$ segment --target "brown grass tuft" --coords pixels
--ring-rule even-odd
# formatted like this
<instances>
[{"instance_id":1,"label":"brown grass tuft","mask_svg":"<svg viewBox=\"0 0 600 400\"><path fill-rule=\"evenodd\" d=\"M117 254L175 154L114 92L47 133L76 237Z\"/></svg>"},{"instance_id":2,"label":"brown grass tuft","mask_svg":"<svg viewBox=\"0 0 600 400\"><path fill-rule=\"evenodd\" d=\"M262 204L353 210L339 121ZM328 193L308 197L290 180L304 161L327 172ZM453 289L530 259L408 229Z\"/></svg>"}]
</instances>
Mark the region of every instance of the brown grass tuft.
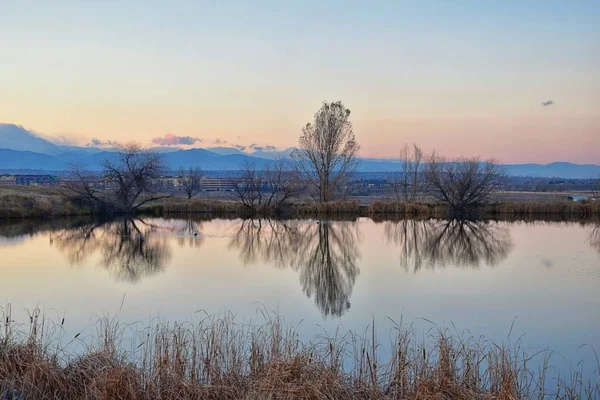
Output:
<instances>
[{"instance_id":1,"label":"brown grass tuft","mask_svg":"<svg viewBox=\"0 0 600 400\"><path fill-rule=\"evenodd\" d=\"M7 399L255 399L322 399L369 398L392 399L501 399L505 400L554 398L569 399L594 399L600 397L600 379L584 380L580 375L568 382L560 381L551 388L546 388L544 376L548 364L544 363L540 374L532 374L531 359L518 347L513 350L509 347L471 338L453 337L444 332L430 334L429 340L419 341L414 331L396 326L390 351L385 352L377 341L374 326L369 327L364 336L350 333L341 337L318 337L308 342L300 341L294 329L287 327L281 319L266 312L266 322L261 325L239 325L230 314L220 318L209 316L197 323L159 324L133 333L140 340L127 352L120 345L124 328L113 320L101 319L96 337L75 355L70 355L39 326L37 317L32 319L28 335L12 324L9 307L8 315L0 315L0 399Z\"/></svg>"},{"instance_id":2,"label":"brown grass tuft","mask_svg":"<svg viewBox=\"0 0 600 400\"><path fill-rule=\"evenodd\" d=\"M48 188L24 187L20 187L4 186L0 185L0 219L5 218L40 217L65 216L90 214L90 210L78 206L68 201L55 189Z\"/></svg>"},{"instance_id":3,"label":"brown grass tuft","mask_svg":"<svg viewBox=\"0 0 600 400\"><path fill-rule=\"evenodd\" d=\"M169 199L161 204L152 205L141 211L148 211L162 215L203 213L210 214L227 214L242 215L245 210L241 205L232 201L206 200Z\"/></svg>"},{"instance_id":4,"label":"brown grass tuft","mask_svg":"<svg viewBox=\"0 0 600 400\"><path fill-rule=\"evenodd\" d=\"M390 201L386 202L382 201L374 201L368 205L368 215L372 217L382 217L386 215L392 215L430 218L431 217L443 217L447 212L447 207L444 206L438 203L416 202Z\"/></svg>"},{"instance_id":5,"label":"brown grass tuft","mask_svg":"<svg viewBox=\"0 0 600 400\"><path fill-rule=\"evenodd\" d=\"M300 216L320 216L352 214L358 216L360 212L359 206L357 202L352 200L339 200L337 201L319 203L312 203L294 204L293 206L294 214Z\"/></svg>"},{"instance_id":6,"label":"brown grass tuft","mask_svg":"<svg viewBox=\"0 0 600 400\"><path fill-rule=\"evenodd\" d=\"M600 215L600 201L581 201L579 202L507 202L492 204L488 205L483 212L487 215L520 216L532 216L559 215L574 218L582 218Z\"/></svg>"}]
</instances>

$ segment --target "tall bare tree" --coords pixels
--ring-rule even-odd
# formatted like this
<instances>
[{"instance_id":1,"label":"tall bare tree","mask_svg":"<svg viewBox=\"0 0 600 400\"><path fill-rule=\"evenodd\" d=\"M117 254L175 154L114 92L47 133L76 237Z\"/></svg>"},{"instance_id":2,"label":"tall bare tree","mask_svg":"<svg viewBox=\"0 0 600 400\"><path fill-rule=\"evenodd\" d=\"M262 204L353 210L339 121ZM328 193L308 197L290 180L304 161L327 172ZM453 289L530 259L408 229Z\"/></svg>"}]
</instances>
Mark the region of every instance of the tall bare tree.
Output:
<instances>
[{"instance_id":1,"label":"tall bare tree","mask_svg":"<svg viewBox=\"0 0 600 400\"><path fill-rule=\"evenodd\" d=\"M422 169L423 153L421 149L414 143L412 148L405 144L400 153L400 170L392 182L397 199L409 202L415 201L423 192L423 181L422 177L423 173Z\"/></svg>"},{"instance_id":2,"label":"tall bare tree","mask_svg":"<svg viewBox=\"0 0 600 400\"><path fill-rule=\"evenodd\" d=\"M490 192L500 189L504 182L505 174L503 169L492 160L483 162L478 158L462 158L449 162L434 152L429 158L424 169L424 175L432 196L438 200L449 204L452 212L459 214L466 213L483 205L489 198Z\"/></svg>"},{"instance_id":3,"label":"tall bare tree","mask_svg":"<svg viewBox=\"0 0 600 400\"><path fill-rule=\"evenodd\" d=\"M349 117L351 112L339 101L330 103L324 102L322 106L314 116L314 122L307 124L303 129L299 142L299 149L293 153L293 157L297 162L297 166L304 178L317 192L312 196L320 202L331 201L347 182L357 166L356 155L360 147L356 141Z\"/></svg>"},{"instance_id":4,"label":"tall bare tree","mask_svg":"<svg viewBox=\"0 0 600 400\"><path fill-rule=\"evenodd\" d=\"M184 192L187 196L189 200L201 191L201 180L204 175L204 173L201 168L197 167L190 167L186 169L182 167L178 171L177 175L179 180L179 183Z\"/></svg>"},{"instance_id":5,"label":"tall bare tree","mask_svg":"<svg viewBox=\"0 0 600 400\"><path fill-rule=\"evenodd\" d=\"M234 193L233 200L243 205L252 213L278 208L285 202L298 194L301 188L296 172L292 168L288 161L284 159L278 159L262 168L258 168L254 162L250 161L245 161L241 167L242 174L241 181L234 189Z\"/></svg>"},{"instance_id":6,"label":"tall bare tree","mask_svg":"<svg viewBox=\"0 0 600 400\"><path fill-rule=\"evenodd\" d=\"M67 187L66 195L89 202L103 209L130 214L145 204L169 196L160 193L156 181L165 174L166 169L164 161L160 154L144 149L137 144L133 143L121 147L115 157L105 159L101 163L102 171L96 175L84 171L80 168L75 167L73 173L73 179Z\"/></svg>"}]
</instances>

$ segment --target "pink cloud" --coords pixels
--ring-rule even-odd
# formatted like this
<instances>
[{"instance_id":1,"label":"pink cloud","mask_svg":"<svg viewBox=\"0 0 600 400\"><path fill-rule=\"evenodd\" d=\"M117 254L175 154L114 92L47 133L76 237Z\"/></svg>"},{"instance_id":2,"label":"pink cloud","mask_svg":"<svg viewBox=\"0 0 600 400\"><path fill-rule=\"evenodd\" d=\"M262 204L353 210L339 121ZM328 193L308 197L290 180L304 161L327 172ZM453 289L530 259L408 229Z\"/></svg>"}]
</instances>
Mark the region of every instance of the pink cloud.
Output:
<instances>
[{"instance_id":1,"label":"pink cloud","mask_svg":"<svg viewBox=\"0 0 600 400\"><path fill-rule=\"evenodd\" d=\"M152 143L159 145L165 146L186 145L191 145L202 141L202 139L196 137L186 136L178 136L168 133L163 137L157 137L152 139Z\"/></svg>"}]
</instances>

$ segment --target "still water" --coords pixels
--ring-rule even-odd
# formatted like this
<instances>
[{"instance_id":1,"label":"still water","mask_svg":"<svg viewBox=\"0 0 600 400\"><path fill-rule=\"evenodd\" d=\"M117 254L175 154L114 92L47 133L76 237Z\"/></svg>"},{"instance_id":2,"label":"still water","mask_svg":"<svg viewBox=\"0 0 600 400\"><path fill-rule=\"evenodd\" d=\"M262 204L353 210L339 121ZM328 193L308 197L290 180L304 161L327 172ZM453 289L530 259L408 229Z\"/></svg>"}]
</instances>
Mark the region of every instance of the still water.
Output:
<instances>
[{"instance_id":1,"label":"still water","mask_svg":"<svg viewBox=\"0 0 600 400\"><path fill-rule=\"evenodd\" d=\"M28 311L38 306L46 317L59 321L64 317L67 334L93 335L96 318L110 314L125 322L180 321L192 319L201 311L216 314L231 312L244 321L264 322L260 308L272 311L298 327L298 333L306 340L319 333L349 330L361 332L374 320L384 341L390 337L387 328L393 320L423 331L434 327L505 343L519 338L528 349L553 349L552 364L561 369L572 367L597 376L597 364L590 345L600 352L600 224L592 222L526 222L407 220L377 222L367 219L348 221L288 220L212 220L146 219L103 221L71 219L51 221L3 222L0 228L0 311L5 311L10 303L14 320L28 321Z\"/></svg>"}]
</instances>

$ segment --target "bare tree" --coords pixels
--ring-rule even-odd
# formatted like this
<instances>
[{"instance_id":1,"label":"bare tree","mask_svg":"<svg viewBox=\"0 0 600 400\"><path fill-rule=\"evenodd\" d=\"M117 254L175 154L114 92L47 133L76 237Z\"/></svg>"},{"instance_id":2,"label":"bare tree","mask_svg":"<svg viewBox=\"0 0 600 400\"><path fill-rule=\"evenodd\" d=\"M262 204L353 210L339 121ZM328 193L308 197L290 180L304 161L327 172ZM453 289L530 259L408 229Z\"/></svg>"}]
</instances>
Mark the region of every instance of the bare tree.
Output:
<instances>
[{"instance_id":1,"label":"bare tree","mask_svg":"<svg viewBox=\"0 0 600 400\"><path fill-rule=\"evenodd\" d=\"M400 170L392 182L397 199L409 202L413 202L422 194L423 190L422 168L423 153L421 149L413 143L412 150L406 143L400 153Z\"/></svg>"},{"instance_id":2,"label":"bare tree","mask_svg":"<svg viewBox=\"0 0 600 400\"><path fill-rule=\"evenodd\" d=\"M241 174L240 181L234 188L233 200L241 204L249 210L253 212L256 211L263 201L263 194L266 189L266 185L263 172L256 168L256 164L252 161L245 160L241 166Z\"/></svg>"},{"instance_id":3,"label":"bare tree","mask_svg":"<svg viewBox=\"0 0 600 400\"><path fill-rule=\"evenodd\" d=\"M69 180L62 181L63 188L59 189L63 196L76 203L96 208L100 213L108 213L114 211L114 208L110 202L108 197L103 191L104 182L101 173L89 171L80 165L73 165L70 172Z\"/></svg>"},{"instance_id":4,"label":"bare tree","mask_svg":"<svg viewBox=\"0 0 600 400\"><path fill-rule=\"evenodd\" d=\"M181 167L178 171L177 175L179 180L180 185L186 195L190 199L201 191L201 180L204 174L201 168L197 167L190 167L187 169Z\"/></svg>"},{"instance_id":5,"label":"bare tree","mask_svg":"<svg viewBox=\"0 0 600 400\"><path fill-rule=\"evenodd\" d=\"M336 192L341 190L357 167L356 155L360 147L356 141L351 123L349 119L350 110L346 109L341 102L337 101L332 103L325 102L315 115L313 123L308 123L303 129L299 142L299 149L294 152L293 157L297 162L297 166L304 178L317 192L312 196L319 201L324 202L334 200Z\"/></svg>"},{"instance_id":6,"label":"bare tree","mask_svg":"<svg viewBox=\"0 0 600 400\"><path fill-rule=\"evenodd\" d=\"M460 214L468 212L481 206L487 201L491 192L500 189L504 181L505 173L493 160L483 162L478 158L462 158L454 161L448 162L434 152L429 158L424 171L425 180L429 186L430 193L435 199L449 204L452 212Z\"/></svg>"},{"instance_id":7,"label":"bare tree","mask_svg":"<svg viewBox=\"0 0 600 400\"><path fill-rule=\"evenodd\" d=\"M242 173L241 177L241 181L234 189L234 193L233 200L242 204L252 213L262 210L277 209L285 202L298 194L301 188L297 175L285 159L279 159L261 169L257 168L256 164L251 161L245 161L242 165L241 169Z\"/></svg>"},{"instance_id":8,"label":"bare tree","mask_svg":"<svg viewBox=\"0 0 600 400\"><path fill-rule=\"evenodd\" d=\"M102 170L99 174L94 174L84 171L80 168L74 166L73 179L67 187L66 196L89 202L102 209L131 214L143 205L156 200L171 196L159 194L157 180L164 175L166 169L163 158L160 154L144 149L137 144L130 144L121 147L119 153L114 157L105 159L101 162Z\"/></svg>"},{"instance_id":9,"label":"bare tree","mask_svg":"<svg viewBox=\"0 0 600 400\"><path fill-rule=\"evenodd\" d=\"M302 187L298 174L289 161L283 158L279 158L265 168L265 174L268 187L268 195L265 203L267 207L273 206L277 208L290 199L297 196L300 192Z\"/></svg>"}]
</instances>

